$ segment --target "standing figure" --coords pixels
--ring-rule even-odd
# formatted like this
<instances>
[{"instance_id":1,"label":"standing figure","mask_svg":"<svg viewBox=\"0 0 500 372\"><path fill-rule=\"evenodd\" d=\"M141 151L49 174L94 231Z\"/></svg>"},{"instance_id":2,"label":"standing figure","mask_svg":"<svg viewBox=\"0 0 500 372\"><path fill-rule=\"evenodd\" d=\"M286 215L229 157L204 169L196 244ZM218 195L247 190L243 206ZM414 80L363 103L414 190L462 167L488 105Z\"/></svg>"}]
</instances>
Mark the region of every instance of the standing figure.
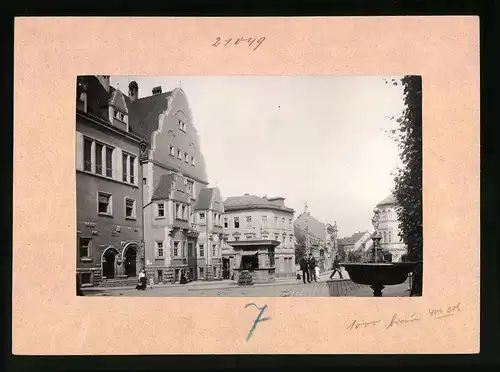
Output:
<instances>
[{"instance_id":1,"label":"standing figure","mask_svg":"<svg viewBox=\"0 0 500 372\"><path fill-rule=\"evenodd\" d=\"M311 281L314 280L314 282L317 282L316 271L316 261L314 257L313 257L311 253L309 253L309 261L308 265L311 277Z\"/></svg>"},{"instance_id":2,"label":"standing figure","mask_svg":"<svg viewBox=\"0 0 500 372\"><path fill-rule=\"evenodd\" d=\"M333 264L333 271L330 276L330 277L328 278L333 279L334 275L338 272L339 274L341 279L343 278L342 273L340 267L340 263L337 255L336 254Z\"/></svg>"},{"instance_id":3,"label":"standing figure","mask_svg":"<svg viewBox=\"0 0 500 372\"><path fill-rule=\"evenodd\" d=\"M302 257L299 262L300 268L301 272L302 270L302 277L304 285L306 282L306 275L307 277L307 282L309 283L311 282L309 272L308 263L309 263L307 258L306 257Z\"/></svg>"},{"instance_id":4,"label":"standing figure","mask_svg":"<svg viewBox=\"0 0 500 372\"><path fill-rule=\"evenodd\" d=\"M146 290L147 284L147 279L146 274L144 269L142 269L138 277L138 282L136 288L138 290Z\"/></svg>"}]
</instances>

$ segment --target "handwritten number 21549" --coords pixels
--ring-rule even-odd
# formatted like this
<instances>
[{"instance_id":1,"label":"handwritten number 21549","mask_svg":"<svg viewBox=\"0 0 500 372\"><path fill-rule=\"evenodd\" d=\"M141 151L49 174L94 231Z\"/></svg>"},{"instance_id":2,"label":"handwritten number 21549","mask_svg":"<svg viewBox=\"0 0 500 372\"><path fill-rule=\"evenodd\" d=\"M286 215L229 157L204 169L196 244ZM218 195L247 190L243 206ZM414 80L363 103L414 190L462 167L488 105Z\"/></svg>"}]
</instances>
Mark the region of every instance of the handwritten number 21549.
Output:
<instances>
[{"instance_id":1,"label":"handwritten number 21549","mask_svg":"<svg viewBox=\"0 0 500 372\"><path fill-rule=\"evenodd\" d=\"M241 43L246 42L248 43L248 47L254 46L253 50L255 50L264 42L265 38L266 37L262 37L258 39L254 38L239 38L235 39L231 38L224 40L223 40L219 37L218 36L216 40L212 45L213 47L217 47L222 44L227 47L230 43L234 42L234 45L237 45Z\"/></svg>"}]
</instances>

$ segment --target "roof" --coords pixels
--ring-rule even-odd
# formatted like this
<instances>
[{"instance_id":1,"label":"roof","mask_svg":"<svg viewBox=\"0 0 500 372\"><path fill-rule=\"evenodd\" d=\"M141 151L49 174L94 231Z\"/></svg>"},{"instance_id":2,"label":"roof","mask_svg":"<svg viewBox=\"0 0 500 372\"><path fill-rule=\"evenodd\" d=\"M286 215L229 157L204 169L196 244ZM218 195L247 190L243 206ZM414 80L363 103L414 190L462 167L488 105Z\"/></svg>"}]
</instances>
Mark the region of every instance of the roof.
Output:
<instances>
[{"instance_id":1,"label":"roof","mask_svg":"<svg viewBox=\"0 0 500 372\"><path fill-rule=\"evenodd\" d=\"M217 210L223 212L222 207L222 199L220 195L220 190L217 188L204 188L206 189L201 189L198 195L196 203L193 210L207 210L212 209Z\"/></svg>"},{"instance_id":2,"label":"roof","mask_svg":"<svg viewBox=\"0 0 500 372\"><path fill-rule=\"evenodd\" d=\"M96 76L91 75L87 76L79 76L77 79L78 83L81 83L85 86L87 95L87 112L99 118L109 121L109 112L106 108L109 106L109 102L111 91L107 92L100 82Z\"/></svg>"},{"instance_id":3,"label":"roof","mask_svg":"<svg viewBox=\"0 0 500 372\"><path fill-rule=\"evenodd\" d=\"M398 204L397 203L396 198L392 194L390 195L377 204L377 206L390 205Z\"/></svg>"},{"instance_id":4,"label":"roof","mask_svg":"<svg viewBox=\"0 0 500 372\"><path fill-rule=\"evenodd\" d=\"M166 174L168 175L162 175L159 182L158 183L153 192L152 200L159 200L168 199L172 188L172 184L175 180L175 175L171 174Z\"/></svg>"},{"instance_id":5,"label":"roof","mask_svg":"<svg viewBox=\"0 0 500 372\"><path fill-rule=\"evenodd\" d=\"M367 232L367 231L363 232L358 232L353 234L352 236L340 239L339 238L338 244L341 245L345 246L346 245L353 245L357 243Z\"/></svg>"},{"instance_id":6,"label":"roof","mask_svg":"<svg viewBox=\"0 0 500 372\"><path fill-rule=\"evenodd\" d=\"M281 210L290 213L294 213L294 210L285 206L284 204L280 204L276 203L275 199L270 201L265 197L258 197L260 196L245 194L247 195L228 197L224 202L224 208L226 211L246 209L270 209ZM284 200L284 198L279 198L279 200Z\"/></svg>"},{"instance_id":7,"label":"roof","mask_svg":"<svg viewBox=\"0 0 500 372\"><path fill-rule=\"evenodd\" d=\"M312 235L321 239L326 239L326 224L324 224L309 214L307 213L301 213L297 218L294 224L294 226L304 231L308 231Z\"/></svg>"},{"instance_id":8,"label":"roof","mask_svg":"<svg viewBox=\"0 0 500 372\"><path fill-rule=\"evenodd\" d=\"M159 121L159 115L166 111L168 107L168 99L172 94L172 92L167 92L165 93L139 98L132 102L128 96L125 97L129 111L129 124L130 130L136 133L151 142L151 136L154 131L158 129Z\"/></svg>"}]
</instances>

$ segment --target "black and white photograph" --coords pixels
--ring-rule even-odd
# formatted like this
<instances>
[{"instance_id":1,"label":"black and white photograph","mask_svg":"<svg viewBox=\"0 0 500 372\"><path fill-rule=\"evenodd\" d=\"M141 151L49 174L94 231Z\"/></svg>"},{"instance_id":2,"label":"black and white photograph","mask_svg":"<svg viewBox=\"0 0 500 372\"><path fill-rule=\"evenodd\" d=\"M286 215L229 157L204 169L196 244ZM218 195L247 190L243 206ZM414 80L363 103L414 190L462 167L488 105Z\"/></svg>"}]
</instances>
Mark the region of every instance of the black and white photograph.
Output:
<instances>
[{"instance_id":1,"label":"black and white photograph","mask_svg":"<svg viewBox=\"0 0 500 372\"><path fill-rule=\"evenodd\" d=\"M422 296L423 260L422 210L422 77L416 76L141 76L81 75L76 77L76 295L81 296L167 297L405 297Z\"/></svg>"}]
</instances>

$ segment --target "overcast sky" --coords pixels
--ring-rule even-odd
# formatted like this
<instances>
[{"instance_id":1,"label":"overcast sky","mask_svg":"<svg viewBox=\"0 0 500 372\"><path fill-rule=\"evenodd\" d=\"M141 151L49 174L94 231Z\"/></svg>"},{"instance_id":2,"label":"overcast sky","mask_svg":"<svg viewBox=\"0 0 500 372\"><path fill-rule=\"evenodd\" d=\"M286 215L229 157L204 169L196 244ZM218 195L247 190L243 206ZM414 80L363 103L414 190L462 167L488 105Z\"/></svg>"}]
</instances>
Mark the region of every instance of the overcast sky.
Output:
<instances>
[{"instance_id":1,"label":"overcast sky","mask_svg":"<svg viewBox=\"0 0 500 372\"><path fill-rule=\"evenodd\" d=\"M384 83L382 77L269 76L151 77L123 76L111 79L111 84L127 94L129 81L135 80L139 86L139 97L151 95L152 88L161 85L164 92L181 86L187 95L200 139L200 146L205 158L210 185L219 187L224 198L248 193L263 196L281 196L286 198L285 203L296 211L296 216L303 211L306 201L311 215L324 222L337 222L340 237L349 236L357 231L372 230L371 219L374 206L389 195L394 185L392 173L400 163L396 143L384 132L397 126L387 118L400 115L404 106L402 93L399 87Z\"/></svg>"}]
</instances>

